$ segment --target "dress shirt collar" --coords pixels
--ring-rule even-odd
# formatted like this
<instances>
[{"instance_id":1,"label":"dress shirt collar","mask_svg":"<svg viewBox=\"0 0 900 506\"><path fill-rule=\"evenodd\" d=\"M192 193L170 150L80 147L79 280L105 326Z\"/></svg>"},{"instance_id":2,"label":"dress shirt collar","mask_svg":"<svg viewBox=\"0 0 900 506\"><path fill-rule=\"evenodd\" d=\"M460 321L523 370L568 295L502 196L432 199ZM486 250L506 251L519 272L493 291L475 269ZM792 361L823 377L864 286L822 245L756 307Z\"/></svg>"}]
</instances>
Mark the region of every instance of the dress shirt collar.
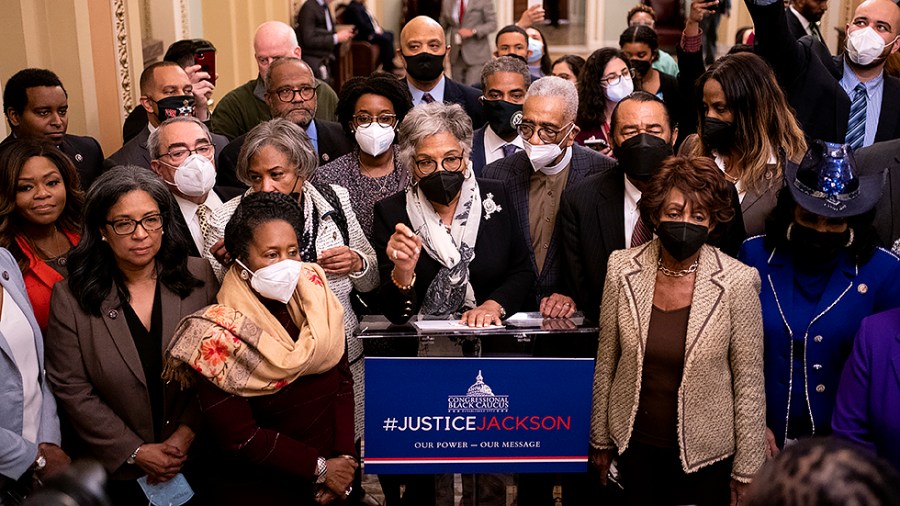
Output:
<instances>
[{"instance_id":1,"label":"dress shirt collar","mask_svg":"<svg viewBox=\"0 0 900 506\"><path fill-rule=\"evenodd\" d=\"M508 144L512 144L516 146L520 149L523 149L522 138L518 135L515 136L513 140L508 142L497 135L493 130L490 125L486 125L485 128L484 141L485 153L491 153L502 152L503 147Z\"/></svg>"},{"instance_id":2,"label":"dress shirt collar","mask_svg":"<svg viewBox=\"0 0 900 506\"><path fill-rule=\"evenodd\" d=\"M857 76L847 63L845 55L843 62L843 75L840 82L842 87L848 95L852 101L853 97L852 90L861 82ZM884 80L884 73L883 69L876 77L864 83L866 91L867 97L871 98L873 91L880 86L881 86Z\"/></svg>"},{"instance_id":3,"label":"dress shirt collar","mask_svg":"<svg viewBox=\"0 0 900 506\"><path fill-rule=\"evenodd\" d=\"M317 155L319 154L319 146L318 142L317 127L314 119L313 121L312 119L306 129L306 132L312 144Z\"/></svg>"},{"instance_id":4,"label":"dress shirt collar","mask_svg":"<svg viewBox=\"0 0 900 506\"><path fill-rule=\"evenodd\" d=\"M446 80L443 74L436 85L431 90L427 91L436 102L444 102L444 96ZM407 84L413 98L412 102L414 106L425 104L422 98L426 91L418 90L407 78Z\"/></svg>"},{"instance_id":5,"label":"dress shirt collar","mask_svg":"<svg viewBox=\"0 0 900 506\"><path fill-rule=\"evenodd\" d=\"M807 35L812 35L811 26L811 22L806 18L798 11L797 11L792 4L789 8L791 11L797 18L800 22Z\"/></svg>"},{"instance_id":6,"label":"dress shirt collar","mask_svg":"<svg viewBox=\"0 0 900 506\"><path fill-rule=\"evenodd\" d=\"M633 212L637 210L637 204L641 197L642 193L638 188L634 186L632 182L625 176L625 201L627 208L631 209Z\"/></svg>"}]
</instances>

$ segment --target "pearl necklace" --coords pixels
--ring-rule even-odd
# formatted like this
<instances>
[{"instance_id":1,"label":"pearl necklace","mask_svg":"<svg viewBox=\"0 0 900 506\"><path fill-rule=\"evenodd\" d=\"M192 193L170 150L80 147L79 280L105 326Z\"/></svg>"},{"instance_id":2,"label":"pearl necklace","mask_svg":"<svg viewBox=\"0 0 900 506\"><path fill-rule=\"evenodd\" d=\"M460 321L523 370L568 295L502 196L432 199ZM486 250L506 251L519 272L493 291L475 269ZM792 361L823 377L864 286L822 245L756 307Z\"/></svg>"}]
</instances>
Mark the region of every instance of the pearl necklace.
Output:
<instances>
[{"instance_id":1,"label":"pearl necklace","mask_svg":"<svg viewBox=\"0 0 900 506\"><path fill-rule=\"evenodd\" d=\"M663 275L671 277L683 277L693 273L698 269L699 263L699 257L686 269L678 270L673 270L666 267L663 263L660 256L657 263L657 270L663 273Z\"/></svg>"}]
</instances>

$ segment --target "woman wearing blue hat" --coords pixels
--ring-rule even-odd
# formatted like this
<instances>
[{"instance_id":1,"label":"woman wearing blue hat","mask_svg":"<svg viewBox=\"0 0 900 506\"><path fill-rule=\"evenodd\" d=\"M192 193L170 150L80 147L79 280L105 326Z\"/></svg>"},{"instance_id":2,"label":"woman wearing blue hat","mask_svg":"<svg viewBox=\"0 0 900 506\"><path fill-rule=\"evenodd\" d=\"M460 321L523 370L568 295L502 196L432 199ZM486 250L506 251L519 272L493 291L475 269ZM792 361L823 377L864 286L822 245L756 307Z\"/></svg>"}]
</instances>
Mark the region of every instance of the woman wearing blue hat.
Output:
<instances>
[{"instance_id":1,"label":"woman wearing blue hat","mask_svg":"<svg viewBox=\"0 0 900 506\"><path fill-rule=\"evenodd\" d=\"M770 455L797 439L831 434L832 415L839 380L861 320L870 315L900 305L900 258L879 247L877 236L872 226L875 205L881 196L884 175L858 176L851 150L846 146L815 141L799 165L787 161L785 168L785 188L779 194L777 204L766 223L766 234L748 239L742 247L739 258L759 271L762 282L761 299L764 329L767 436Z\"/></svg>"}]
</instances>

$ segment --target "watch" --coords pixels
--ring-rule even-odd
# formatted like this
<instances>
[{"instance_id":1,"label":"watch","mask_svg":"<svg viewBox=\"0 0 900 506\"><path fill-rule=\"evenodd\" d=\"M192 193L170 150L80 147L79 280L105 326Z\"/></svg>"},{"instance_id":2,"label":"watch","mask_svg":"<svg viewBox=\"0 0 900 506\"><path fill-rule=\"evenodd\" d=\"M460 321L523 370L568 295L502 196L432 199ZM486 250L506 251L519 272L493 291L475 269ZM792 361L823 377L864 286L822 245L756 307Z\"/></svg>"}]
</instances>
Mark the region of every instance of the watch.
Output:
<instances>
[{"instance_id":1,"label":"watch","mask_svg":"<svg viewBox=\"0 0 900 506\"><path fill-rule=\"evenodd\" d=\"M130 456L126 459L126 463L132 465L136 463L136 458L141 449L142 444L141 446L137 447Z\"/></svg>"},{"instance_id":2,"label":"watch","mask_svg":"<svg viewBox=\"0 0 900 506\"><path fill-rule=\"evenodd\" d=\"M39 452L37 457L33 465L33 471L41 471L46 467L47 463L46 457L41 453Z\"/></svg>"}]
</instances>

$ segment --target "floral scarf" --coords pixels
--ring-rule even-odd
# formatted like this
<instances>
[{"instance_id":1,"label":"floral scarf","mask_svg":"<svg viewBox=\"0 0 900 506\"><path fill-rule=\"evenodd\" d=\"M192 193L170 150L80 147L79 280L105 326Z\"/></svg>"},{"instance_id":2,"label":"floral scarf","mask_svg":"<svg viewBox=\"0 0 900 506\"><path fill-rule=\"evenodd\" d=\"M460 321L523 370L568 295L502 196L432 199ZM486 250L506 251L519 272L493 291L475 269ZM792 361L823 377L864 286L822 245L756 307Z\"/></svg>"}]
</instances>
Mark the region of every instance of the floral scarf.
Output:
<instances>
[{"instance_id":1,"label":"floral scarf","mask_svg":"<svg viewBox=\"0 0 900 506\"><path fill-rule=\"evenodd\" d=\"M228 393L248 397L270 394L301 376L317 374L329 370L339 362L345 350L342 305L328 287L324 271L316 264L304 263L298 286L288 304L288 311L301 333L295 342L274 316L261 303L246 281L241 280L238 274L240 267L233 267L227 272L217 297L219 304L211 305L184 318L179 325L167 351L167 361L163 375L166 380L175 379L185 386L191 384L191 369Z\"/></svg>"}]
</instances>

